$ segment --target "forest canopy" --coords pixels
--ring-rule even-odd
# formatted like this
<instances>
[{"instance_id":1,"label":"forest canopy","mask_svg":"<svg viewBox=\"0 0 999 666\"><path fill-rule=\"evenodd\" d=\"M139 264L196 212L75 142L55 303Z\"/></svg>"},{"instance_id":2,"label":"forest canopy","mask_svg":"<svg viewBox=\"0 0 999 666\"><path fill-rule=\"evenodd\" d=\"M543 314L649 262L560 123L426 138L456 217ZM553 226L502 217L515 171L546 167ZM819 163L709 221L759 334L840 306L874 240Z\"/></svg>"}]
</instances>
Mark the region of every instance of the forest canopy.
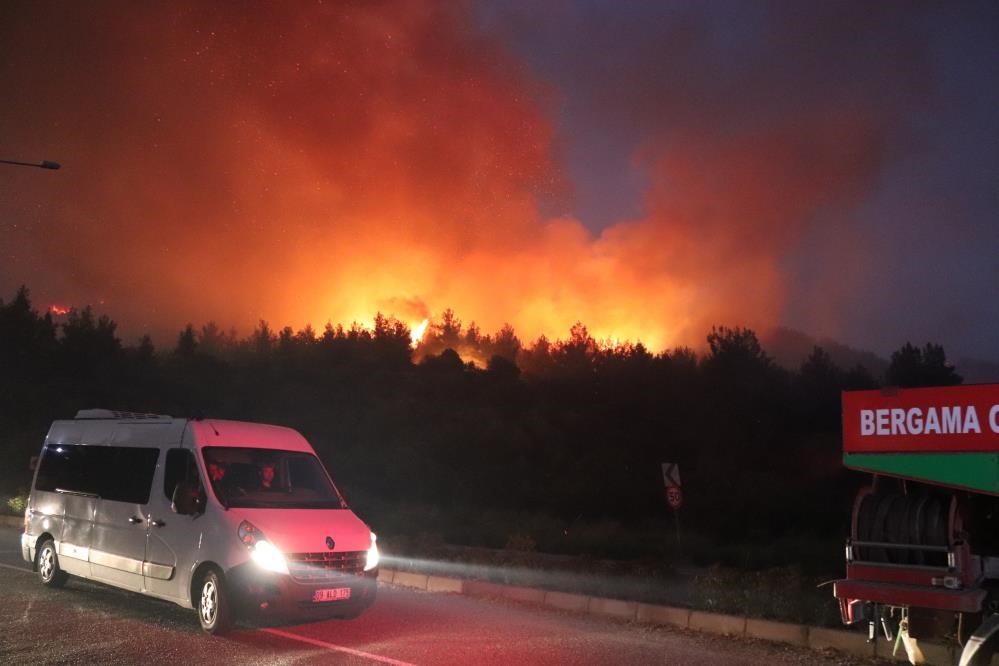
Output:
<instances>
[{"instance_id":1,"label":"forest canopy","mask_svg":"<svg viewBox=\"0 0 999 666\"><path fill-rule=\"evenodd\" d=\"M378 314L372 327L327 324L322 330L273 328L263 321L245 337L211 322L181 328L172 347L156 349L148 336L124 345L112 319L86 308L71 311L61 320L35 310L24 287L8 302L0 301L0 437L7 465L0 490L10 493L30 485L29 458L37 454L50 421L93 407L276 423L297 428L310 440L350 501L387 521L420 508L449 541L503 546L506 527L468 526L467 516L491 512L538 517L565 528L583 522L612 521L623 526L669 521L660 467L663 462L679 463L684 482L684 521L711 538L776 538L788 533L845 533L856 476L841 469L840 391L875 388L885 381L907 386L957 384L962 380L939 344L903 345L893 356L884 379L860 366L841 368L818 346L794 369L784 369L769 356L752 329L718 326L707 332L705 352L682 348L653 353L639 342L614 344L594 340L580 322L565 339L522 342L510 325L488 335L450 310L431 322L415 349L409 326L391 316ZM538 547L559 550L556 536L537 534Z\"/></svg>"}]
</instances>

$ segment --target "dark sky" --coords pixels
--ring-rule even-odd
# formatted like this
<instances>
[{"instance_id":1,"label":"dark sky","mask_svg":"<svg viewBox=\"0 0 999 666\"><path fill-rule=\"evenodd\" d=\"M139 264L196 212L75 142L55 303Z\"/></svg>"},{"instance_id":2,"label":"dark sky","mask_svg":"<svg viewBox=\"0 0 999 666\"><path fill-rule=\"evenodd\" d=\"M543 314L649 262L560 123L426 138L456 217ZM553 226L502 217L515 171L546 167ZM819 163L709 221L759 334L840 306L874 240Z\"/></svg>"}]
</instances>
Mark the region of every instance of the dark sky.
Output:
<instances>
[{"instance_id":1,"label":"dark sky","mask_svg":"<svg viewBox=\"0 0 999 666\"><path fill-rule=\"evenodd\" d=\"M998 360L999 270L999 4L983 3L789 2L312 3L14 3L0 7L0 86L9 93L0 113L0 158L61 160L58 173L7 166L0 174L0 298L26 282L40 306L95 303L120 321L127 341L147 330L162 335L212 319L245 332L261 317L276 325L368 320L380 309L413 324L450 306L490 331L509 321L524 336L563 336L580 319L600 338L646 340L653 347L700 343L711 324L792 327L886 354L906 341L943 343L952 356Z\"/></svg>"}]
</instances>

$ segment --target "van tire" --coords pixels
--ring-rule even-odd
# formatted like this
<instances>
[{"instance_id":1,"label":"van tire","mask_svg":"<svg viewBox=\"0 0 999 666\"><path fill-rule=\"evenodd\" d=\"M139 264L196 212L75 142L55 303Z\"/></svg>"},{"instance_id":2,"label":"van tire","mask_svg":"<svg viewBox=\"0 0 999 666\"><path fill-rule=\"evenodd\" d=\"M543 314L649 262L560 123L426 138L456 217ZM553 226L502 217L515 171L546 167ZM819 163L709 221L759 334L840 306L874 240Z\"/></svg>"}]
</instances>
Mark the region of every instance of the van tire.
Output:
<instances>
[{"instance_id":1,"label":"van tire","mask_svg":"<svg viewBox=\"0 0 999 666\"><path fill-rule=\"evenodd\" d=\"M199 592L196 606L202 630L213 635L222 635L229 632L232 628L234 623L234 611L226 582L222 574L211 568L203 576L198 587Z\"/></svg>"},{"instance_id":2,"label":"van tire","mask_svg":"<svg viewBox=\"0 0 999 666\"><path fill-rule=\"evenodd\" d=\"M42 584L48 587L57 588L64 586L68 578L68 574L59 567L58 557L53 539L45 539L39 546L37 551L35 564Z\"/></svg>"}]
</instances>

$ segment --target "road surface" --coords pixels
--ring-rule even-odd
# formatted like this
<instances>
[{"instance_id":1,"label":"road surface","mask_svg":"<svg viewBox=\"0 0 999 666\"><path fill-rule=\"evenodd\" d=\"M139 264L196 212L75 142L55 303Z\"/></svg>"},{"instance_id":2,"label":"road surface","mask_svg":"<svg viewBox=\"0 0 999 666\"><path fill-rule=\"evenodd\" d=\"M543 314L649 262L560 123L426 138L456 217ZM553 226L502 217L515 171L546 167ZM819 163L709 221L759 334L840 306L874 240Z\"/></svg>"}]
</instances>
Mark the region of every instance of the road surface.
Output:
<instances>
[{"instance_id":1,"label":"road surface","mask_svg":"<svg viewBox=\"0 0 999 666\"><path fill-rule=\"evenodd\" d=\"M647 664L679 665L872 664L877 662L754 641L720 638L687 631L562 612L535 606L381 586L376 604L360 618L297 624L279 623L244 625L223 638L202 635L193 610L74 578L62 589L44 589L20 557L18 530L0 530L0 664L63 665L206 665L251 664L258 666L361 664L490 666L495 665L573 664L592 665Z\"/></svg>"}]
</instances>

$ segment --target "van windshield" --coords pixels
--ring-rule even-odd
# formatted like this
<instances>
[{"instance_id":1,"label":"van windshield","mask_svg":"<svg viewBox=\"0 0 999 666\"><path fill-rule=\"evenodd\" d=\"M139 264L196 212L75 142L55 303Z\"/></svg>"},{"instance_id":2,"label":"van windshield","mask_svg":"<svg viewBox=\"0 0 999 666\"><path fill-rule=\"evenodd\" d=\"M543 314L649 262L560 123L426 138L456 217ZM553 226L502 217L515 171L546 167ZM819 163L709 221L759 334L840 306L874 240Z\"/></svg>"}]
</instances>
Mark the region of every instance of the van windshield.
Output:
<instances>
[{"instance_id":1,"label":"van windshield","mask_svg":"<svg viewBox=\"0 0 999 666\"><path fill-rule=\"evenodd\" d=\"M202 453L209 482L219 500L227 507L260 508L338 509L347 507L339 492L332 484L316 456L310 453L258 448L204 447Z\"/></svg>"}]
</instances>

